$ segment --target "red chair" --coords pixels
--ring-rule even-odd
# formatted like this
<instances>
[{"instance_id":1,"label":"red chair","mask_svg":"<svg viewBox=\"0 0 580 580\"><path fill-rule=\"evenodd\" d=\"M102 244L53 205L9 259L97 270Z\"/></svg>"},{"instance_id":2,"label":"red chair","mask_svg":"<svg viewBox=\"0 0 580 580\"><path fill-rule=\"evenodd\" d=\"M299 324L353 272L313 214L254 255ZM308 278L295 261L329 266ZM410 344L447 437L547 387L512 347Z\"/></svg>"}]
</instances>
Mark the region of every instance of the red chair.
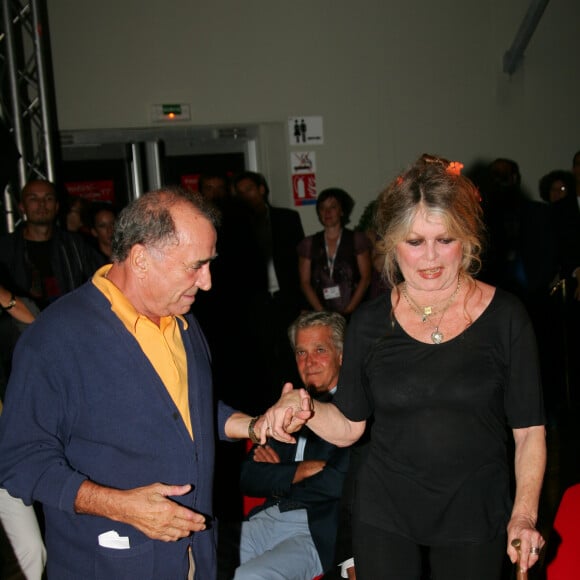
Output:
<instances>
[{"instance_id":1,"label":"red chair","mask_svg":"<svg viewBox=\"0 0 580 580\"><path fill-rule=\"evenodd\" d=\"M252 509L255 507L263 504L266 498L262 497L252 497L243 495L242 500L242 505L243 513L244 517L247 517ZM246 453L249 453L252 448L253 444L251 440L247 438L246 443Z\"/></svg>"},{"instance_id":2,"label":"red chair","mask_svg":"<svg viewBox=\"0 0 580 580\"><path fill-rule=\"evenodd\" d=\"M250 511L255 507L263 504L266 498L262 497L252 497L244 495L242 499L243 513L244 516L247 517ZM249 439L247 439L246 444L246 451L249 452L253 445L252 441ZM319 580L323 578L323 574L312 579L313 580Z\"/></svg>"},{"instance_id":3,"label":"red chair","mask_svg":"<svg viewBox=\"0 0 580 580\"><path fill-rule=\"evenodd\" d=\"M575 578L580 578L580 484L575 484L566 490L559 505L552 529L557 533L561 541L557 549L554 559L547 564L546 571L546 580L571 580Z\"/></svg>"},{"instance_id":4,"label":"red chair","mask_svg":"<svg viewBox=\"0 0 580 580\"><path fill-rule=\"evenodd\" d=\"M266 498L260 497L252 497L244 495L242 499L242 503L243 513L244 517L247 517L252 509L255 507L263 504Z\"/></svg>"}]
</instances>

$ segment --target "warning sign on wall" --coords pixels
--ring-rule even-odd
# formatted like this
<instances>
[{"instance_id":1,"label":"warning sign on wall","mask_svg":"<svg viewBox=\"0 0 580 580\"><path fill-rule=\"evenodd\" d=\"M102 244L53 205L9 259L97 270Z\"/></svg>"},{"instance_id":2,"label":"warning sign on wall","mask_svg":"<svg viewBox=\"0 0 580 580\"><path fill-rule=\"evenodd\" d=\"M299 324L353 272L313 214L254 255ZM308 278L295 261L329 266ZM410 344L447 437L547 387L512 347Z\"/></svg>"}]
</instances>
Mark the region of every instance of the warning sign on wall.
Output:
<instances>
[{"instance_id":1,"label":"warning sign on wall","mask_svg":"<svg viewBox=\"0 0 580 580\"><path fill-rule=\"evenodd\" d=\"M316 198L317 194L316 187L316 175L315 152L291 152L291 171L293 195L295 206L311 205L316 203Z\"/></svg>"},{"instance_id":2,"label":"warning sign on wall","mask_svg":"<svg viewBox=\"0 0 580 580\"><path fill-rule=\"evenodd\" d=\"M296 206L308 205L312 205L316 203L316 189L315 174L301 174L292 176L292 181L294 201Z\"/></svg>"}]
</instances>

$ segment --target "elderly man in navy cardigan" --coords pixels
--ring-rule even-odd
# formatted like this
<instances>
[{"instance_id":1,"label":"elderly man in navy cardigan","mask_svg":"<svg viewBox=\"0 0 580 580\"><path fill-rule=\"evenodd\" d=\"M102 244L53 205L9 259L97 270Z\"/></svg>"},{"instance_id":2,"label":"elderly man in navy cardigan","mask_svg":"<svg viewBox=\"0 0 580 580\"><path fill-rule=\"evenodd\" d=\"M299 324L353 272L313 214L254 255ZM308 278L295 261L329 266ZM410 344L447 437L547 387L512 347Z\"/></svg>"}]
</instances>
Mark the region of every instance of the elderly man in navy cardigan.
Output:
<instances>
[{"instance_id":1,"label":"elderly man in navy cardigan","mask_svg":"<svg viewBox=\"0 0 580 580\"><path fill-rule=\"evenodd\" d=\"M0 425L0 485L26 503L41 502L45 513L49 579L64 580L173 580L191 578L210 580L216 577L215 528L212 524L212 490L215 429L222 439L266 436L263 417L253 418L220 404L214 412L209 352L195 317L188 313L198 291L211 288L210 262L216 257L216 215L199 197L173 187L143 195L123 210L116 225L113 244L113 265L101 268L90 281L52 304L19 339Z\"/></svg>"}]
</instances>

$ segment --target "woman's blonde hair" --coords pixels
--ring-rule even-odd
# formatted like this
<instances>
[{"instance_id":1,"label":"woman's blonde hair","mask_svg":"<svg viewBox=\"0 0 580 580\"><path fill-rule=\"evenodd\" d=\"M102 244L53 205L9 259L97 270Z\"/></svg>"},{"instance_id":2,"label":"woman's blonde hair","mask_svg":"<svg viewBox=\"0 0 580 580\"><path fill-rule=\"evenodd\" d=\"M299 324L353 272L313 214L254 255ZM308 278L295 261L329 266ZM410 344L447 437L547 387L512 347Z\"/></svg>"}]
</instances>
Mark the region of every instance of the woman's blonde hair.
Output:
<instances>
[{"instance_id":1,"label":"woman's blonde hair","mask_svg":"<svg viewBox=\"0 0 580 580\"><path fill-rule=\"evenodd\" d=\"M396 246L408 236L414 219L419 211L424 211L428 215L439 217L445 225L449 235L462 242L463 254L460 273L471 277L479 272L481 265L481 254L484 230L479 191L469 179L459 174L459 170L462 165L433 155L424 154L405 172L394 180L378 197L375 218L376 231L379 238L377 249L386 256L382 275L393 288L402 279L396 260Z\"/></svg>"}]
</instances>

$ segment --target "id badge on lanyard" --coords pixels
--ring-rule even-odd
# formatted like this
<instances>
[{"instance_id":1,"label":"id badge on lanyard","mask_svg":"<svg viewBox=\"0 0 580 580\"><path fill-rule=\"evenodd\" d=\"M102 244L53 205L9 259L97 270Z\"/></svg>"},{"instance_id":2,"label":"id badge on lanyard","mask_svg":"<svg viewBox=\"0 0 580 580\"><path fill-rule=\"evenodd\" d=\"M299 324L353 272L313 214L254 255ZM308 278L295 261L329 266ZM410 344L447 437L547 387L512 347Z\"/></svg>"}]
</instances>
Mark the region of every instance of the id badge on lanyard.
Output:
<instances>
[{"instance_id":1,"label":"id badge on lanyard","mask_svg":"<svg viewBox=\"0 0 580 580\"><path fill-rule=\"evenodd\" d=\"M325 300L335 299L336 298L340 298L341 294L340 293L340 289L338 285L334 285L336 286L332 286L324 288L323 289L323 295Z\"/></svg>"},{"instance_id":2,"label":"id badge on lanyard","mask_svg":"<svg viewBox=\"0 0 580 580\"><path fill-rule=\"evenodd\" d=\"M330 257L328 245L325 236L325 248L327 259L327 264L331 280L333 276L334 265L340 244L342 235L342 231L337 241L335 252L333 257ZM338 285L334 285L323 288L323 295L325 300L340 298L340 289Z\"/></svg>"}]
</instances>

